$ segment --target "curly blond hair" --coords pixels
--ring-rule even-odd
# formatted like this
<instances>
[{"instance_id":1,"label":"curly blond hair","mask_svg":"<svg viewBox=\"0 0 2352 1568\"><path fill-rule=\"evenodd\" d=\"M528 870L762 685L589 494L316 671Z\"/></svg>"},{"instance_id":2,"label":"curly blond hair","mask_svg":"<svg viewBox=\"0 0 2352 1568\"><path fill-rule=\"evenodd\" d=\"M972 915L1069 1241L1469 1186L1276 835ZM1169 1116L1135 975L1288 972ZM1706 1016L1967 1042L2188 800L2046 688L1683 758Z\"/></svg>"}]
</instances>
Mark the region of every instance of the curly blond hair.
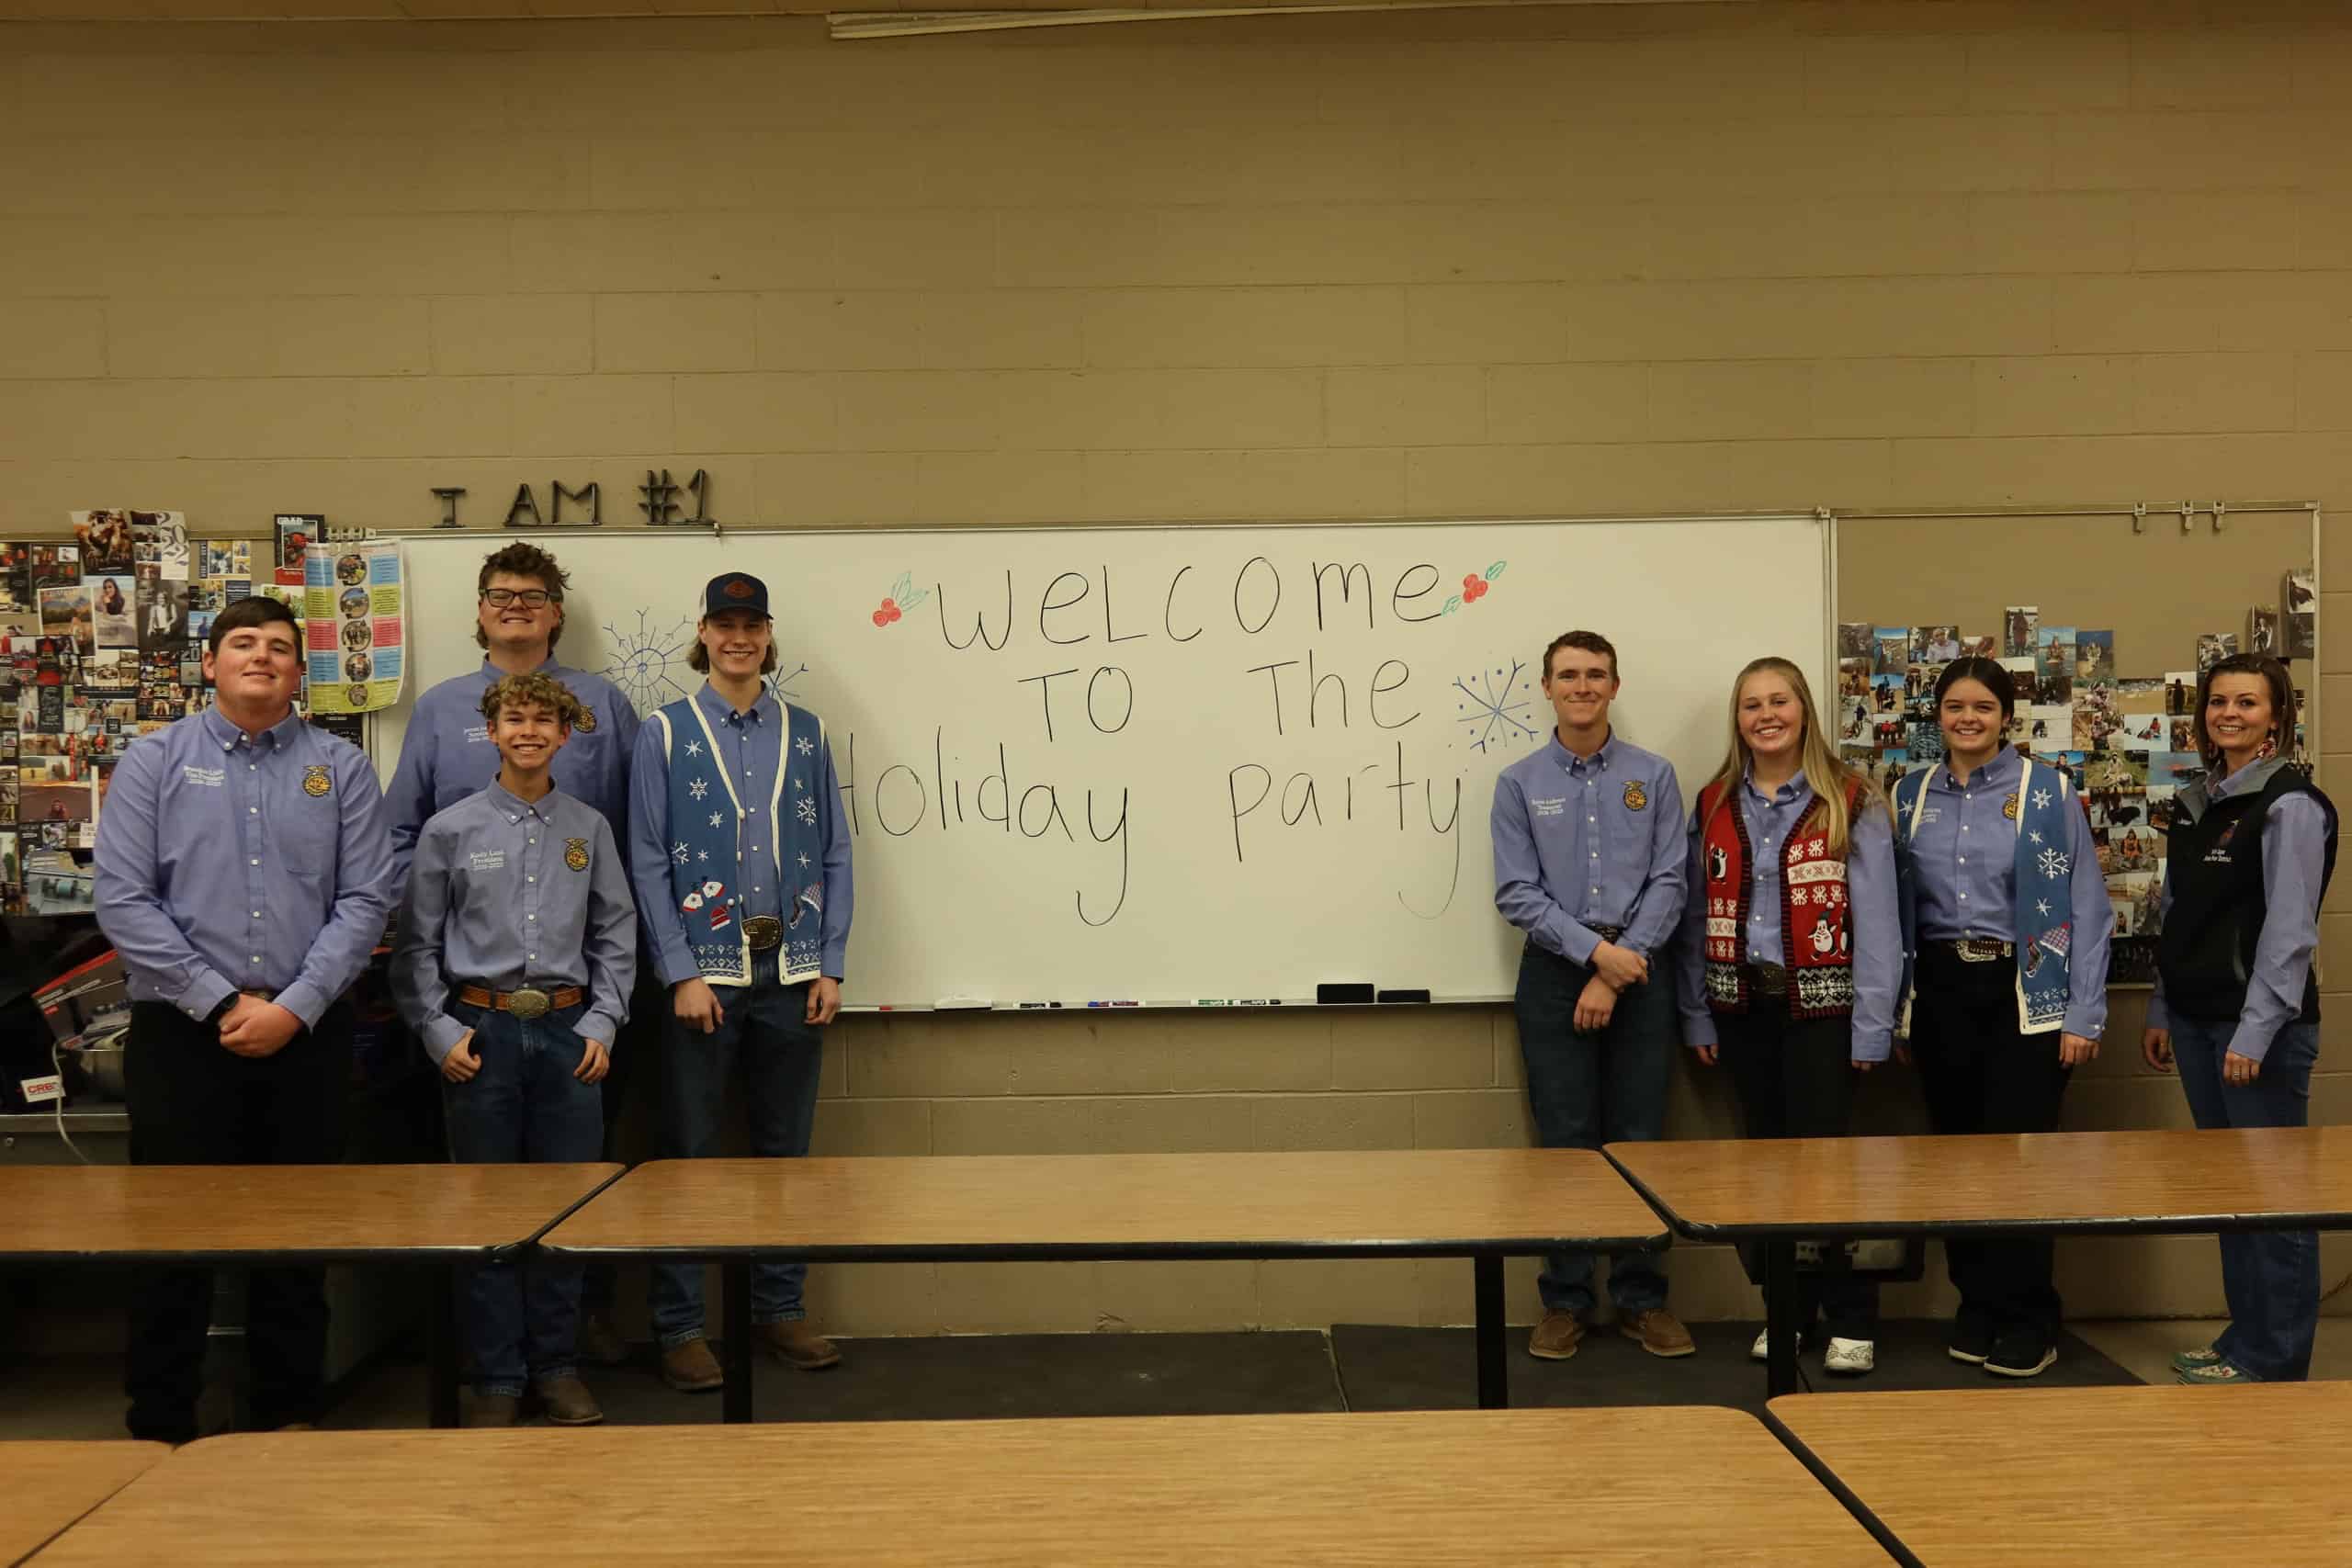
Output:
<instances>
[{"instance_id":1,"label":"curly blond hair","mask_svg":"<svg viewBox=\"0 0 2352 1568\"><path fill-rule=\"evenodd\" d=\"M504 675L484 691L480 708L486 720L494 725L502 709L508 705L543 705L554 711L566 729L577 728L587 709L565 684L540 671Z\"/></svg>"}]
</instances>

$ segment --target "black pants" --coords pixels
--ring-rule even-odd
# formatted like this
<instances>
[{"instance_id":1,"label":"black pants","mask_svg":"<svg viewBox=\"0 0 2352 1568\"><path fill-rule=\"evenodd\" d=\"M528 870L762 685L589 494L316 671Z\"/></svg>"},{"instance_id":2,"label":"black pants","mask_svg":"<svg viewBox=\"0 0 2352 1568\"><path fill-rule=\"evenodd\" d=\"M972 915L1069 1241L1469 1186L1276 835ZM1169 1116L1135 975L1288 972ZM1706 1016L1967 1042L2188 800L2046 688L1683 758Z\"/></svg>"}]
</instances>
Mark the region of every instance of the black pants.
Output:
<instances>
[{"instance_id":1,"label":"black pants","mask_svg":"<svg viewBox=\"0 0 2352 1568\"><path fill-rule=\"evenodd\" d=\"M1792 1021L1782 998L1754 998L1747 1014L1716 1014L1721 1065L1730 1073L1742 1105L1749 1138L1833 1137L1847 1134L1856 1074L1851 1065L1851 1023L1849 1018ZM1871 1340L1877 1337L1878 1281L1851 1274L1843 1247L1825 1242L1820 1271L1798 1274L1798 1324L1808 1332L1818 1315L1831 1337ZM1751 1282L1763 1283L1763 1247L1743 1247L1742 1258Z\"/></svg>"},{"instance_id":2,"label":"black pants","mask_svg":"<svg viewBox=\"0 0 2352 1568\"><path fill-rule=\"evenodd\" d=\"M352 1056L352 1016L340 1002L272 1056L239 1057L220 1045L217 1030L162 1003L138 1003L133 1008L124 1062L132 1163L141 1165L316 1164L340 1162ZM176 1443L194 1440L212 1299L212 1270L172 1266L142 1270L130 1312L126 1377L132 1437ZM249 1274L246 1333L254 1425L261 1429L319 1418L327 1314L322 1268L254 1266Z\"/></svg>"},{"instance_id":3,"label":"black pants","mask_svg":"<svg viewBox=\"0 0 2352 1568\"><path fill-rule=\"evenodd\" d=\"M2071 1070L2060 1063L2058 1032L2025 1035L2019 1032L2015 961L1963 963L1950 948L1928 942L1918 960L1910 1043L1932 1128L1940 1134L2031 1134L2055 1131ZM2052 1282L2053 1247L2051 1239L2030 1238L1946 1239L1949 1273L1961 1298L1960 1319L1996 1337L2023 1331L2053 1337L2062 1322L2061 1301Z\"/></svg>"}]
</instances>

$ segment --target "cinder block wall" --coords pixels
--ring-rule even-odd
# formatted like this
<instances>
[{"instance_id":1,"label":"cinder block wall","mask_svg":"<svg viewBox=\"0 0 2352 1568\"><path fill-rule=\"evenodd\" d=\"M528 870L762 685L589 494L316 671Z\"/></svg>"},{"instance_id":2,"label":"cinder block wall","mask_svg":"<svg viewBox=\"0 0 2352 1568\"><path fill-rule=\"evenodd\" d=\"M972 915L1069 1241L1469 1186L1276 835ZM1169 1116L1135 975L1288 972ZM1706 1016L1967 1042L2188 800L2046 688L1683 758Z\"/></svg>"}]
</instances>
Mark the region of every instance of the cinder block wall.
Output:
<instances>
[{"instance_id":1,"label":"cinder block wall","mask_svg":"<svg viewBox=\"0 0 2352 1568\"><path fill-rule=\"evenodd\" d=\"M466 521L492 525L519 481L601 479L616 522L645 467L710 470L719 515L772 524L1413 514L2272 496L2352 498L2352 16L2324 0L1824 3L1178 22L901 42L828 44L812 20L0 28L0 530L53 534L77 505L179 506L204 533L259 532L280 508L384 525L434 521L431 485L466 485ZM1376 1017L864 1020L843 1023L827 1069L820 1145L836 1154L1431 1146L1524 1142L1517 1041L1504 1011ZM1466 1321L1469 1270L1453 1263L825 1269L816 1303L833 1326L862 1333ZM2071 1304L2096 1314L2216 1310L2210 1241L2074 1244L2063 1253ZM2107 1054L2070 1097L2081 1127L2184 1122L2177 1089L2136 1068L2137 1001L2121 999ZM1724 1253L1678 1256L1679 1301L1700 1317L1752 1310ZM1725 1088L1689 1072L1677 1085L1676 1134L1731 1131ZM1914 1085L1898 1070L1868 1084L1871 1124L1917 1126ZM2352 746L2352 663L2319 682L2330 744ZM2352 973L2352 908L2335 897L2323 939L2330 976ZM2339 1113L2347 1084L2332 1041L2314 1110Z\"/></svg>"}]
</instances>

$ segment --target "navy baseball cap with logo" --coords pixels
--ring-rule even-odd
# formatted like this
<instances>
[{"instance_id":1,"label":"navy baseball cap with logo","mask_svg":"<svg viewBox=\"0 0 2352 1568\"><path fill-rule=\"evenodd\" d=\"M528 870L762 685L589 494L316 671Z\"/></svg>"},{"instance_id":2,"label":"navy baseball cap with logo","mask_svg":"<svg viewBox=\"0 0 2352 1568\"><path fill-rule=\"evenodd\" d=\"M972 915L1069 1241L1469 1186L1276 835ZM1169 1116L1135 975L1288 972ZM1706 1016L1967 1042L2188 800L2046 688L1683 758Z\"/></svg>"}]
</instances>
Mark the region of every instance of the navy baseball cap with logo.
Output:
<instances>
[{"instance_id":1,"label":"navy baseball cap with logo","mask_svg":"<svg viewBox=\"0 0 2352 1568\"><path fill-rule=\"evenodd\" d=\"M748 611L771 619L767 587L761 580L744 573L731 572L711 579L706 588L705 617L735 611Z\"/></svg>"}]
</instances>

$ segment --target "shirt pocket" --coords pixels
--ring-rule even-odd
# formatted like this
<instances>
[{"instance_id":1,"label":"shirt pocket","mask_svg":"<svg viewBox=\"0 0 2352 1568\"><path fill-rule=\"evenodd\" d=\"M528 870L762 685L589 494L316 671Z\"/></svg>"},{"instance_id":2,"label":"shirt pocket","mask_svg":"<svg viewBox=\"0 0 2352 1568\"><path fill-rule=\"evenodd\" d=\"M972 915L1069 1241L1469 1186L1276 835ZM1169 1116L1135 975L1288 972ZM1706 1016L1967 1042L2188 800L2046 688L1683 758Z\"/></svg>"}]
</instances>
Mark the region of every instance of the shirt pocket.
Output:
<instances>
[{"instance_id":1,"label":"shirt pocket","mask_svg":"<svg viewBox=\"0 0 2352 1568\"><path fill-rule=\"evenodd\" d=\"M298 793L289 805L281 806L268 825L280 863L293 879L307 886L324 886L333 883L339 863L340 810L332 792L316 797Z\"/></svg>"}]
</instances>

